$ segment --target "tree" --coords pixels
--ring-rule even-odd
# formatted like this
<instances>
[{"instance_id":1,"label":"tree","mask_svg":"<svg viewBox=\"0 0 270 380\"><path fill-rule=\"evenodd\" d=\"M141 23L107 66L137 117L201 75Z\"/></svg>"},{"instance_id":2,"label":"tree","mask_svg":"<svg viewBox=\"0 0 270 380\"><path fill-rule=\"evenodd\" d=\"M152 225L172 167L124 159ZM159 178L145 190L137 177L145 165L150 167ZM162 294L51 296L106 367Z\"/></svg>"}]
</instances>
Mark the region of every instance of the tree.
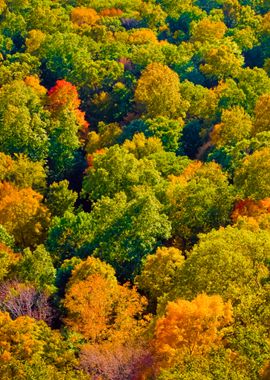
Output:
<instances>
[{"instance_id":1,"label":"tree","mask_svg":"<svg viewBox=\"0 0 270 380\"><path fill-rule=\"evenodd\" d=\"M139 289L144 291L149 297L155 303L159 297L169 292L174 285L176 272L184 263L184 257L181 252L181 251L176 248L172 247L161 247L153 254L147 255L143 263L141 273L140 275L136 276L135 281Z\"/></svg>"},{"instance_id":2,"label":"tree","mask_svg":"<svg viewBox=\"0 0 270 380\"><path fill-rule=\"evenodd\" d=\"M215 163L202 164L198 161L189 165L182 174L178 177L171 176L169 185L167 191L167 197L170 203L169 213L173 228L173 235L182 240L182 244L191 244L196 241L197 234L201 232L207 232L220 226L224 226L230 222L230 216L233 205L234 196L233 193L233 188L229 185L227 175L221 171L220 167Z\"/></svg>"},{"instance_id":3,"label":"tree","mask_svg":"<svg viewBox=\"0 0 270 380\"><path fill-rule=\"evenodd\" d=\"M3 243L1 238L0 249L0 281L2 281L8 277L6 276L10 276L11 273L13 273L17 263L19 260L19 255L14 253L11 248L10 248Z\"/></svg>"},{"instance_id":4,"label":"tree","mask_svg":"<svg viewBox=\"0 0 270 380\"><path fill-rule=\"evenodd\" d=\"M262 288L262 284L260 280L268 277L267 261L269 256L270 236L268 231L258 230L252 231L247 228L240 228L228 226L228 227L212 231L207 234L201 235L198 244L193 249L188 258L175 276L176 279L175 284L168 299L172 300L181 297L181 298L190 299L203 292L209 294L218 294L222 296L224 300L231 300L233 305L240 309L235 309L235 314L239 316L242 321L247 321L248 307L245 312L244 309L250 301L249 296L253 294L253 296L261 300L259 295ZM257 312L252 309L254 319Z\"/></svg>"},{"instance_id":5,"label":"tree","mask_svg":"<svg viewBox=\"0 0 270 380\"><path fill-rule=\"evenodd\" d=\"M48 150L48 136L47 134L49 122L49 113L44 108L44 95L41 95L35 88L21 80L17 80L3 86L0 91L0 147L1 151L7 154L22 153L26 155L36 162L46 158Z\"/></svg>"},{"instance_id":6,"label":"tree","mask_svg":"<svg viewBox=\"0 0 270 380\"><path fill-rule=\"evenodd\" d=\"M222 328L233 322L232 313L232 308L230 302L224 302L220 296L216 295L209 296L205 294L199 294L196 298L190 301L179 299L173 302L169 302L166 308L165 315L157 320L155 330L155 344L157 355L161 355L161 360L166 367L172 366L172 362L184 360L185 355L204 355L212 349L217 348L222 342Z\"/></svg>"},{"instance_id":7,"label":"tree","mask_svg":"<svg viewBox=\"0 0 270 380\"><path fill-rule=\"evenodd\" d=\"M191 28L191 41L194 42L199 42L203 43L208 42L212 42L216 40L221 40L224 36L227 29L226 25L221 21L212 21L212 20L208 18L204 18L197 23L193 23L193 24Z\"/></svg>"},{"instance_id":8,"label":"tree","mask_svg":"<svg viewBox=\"0 0 270 380\"><path fill-rule=\"evenodd\" d=\"M44 238L49 221L49 214L47 208L41 204L42 196L30 188L22 189L17 188L11 184L5 182L0 184L0 223L5 227L7 231L13 235L15 239L15 243L21 247L35 246L37 244Z\"/></svg>"},{"instance_id":9,"label":"tree","mask_svg":"<svg viewBox=\"0 0 270 380\"><path fill-rule=\"evenodd\" d=\"M235 186L242 198L251 198L255 200L259 200L267 198L270 196L270 187L269 170L270 148L265 148L259 150L248 156L243 160L240 167L236 170L234 180Z\"/></svg>"},{"instance_id":10,"label":"tree","mask_svg":"<svg viewBox=\"0 0 270 380\"><path fill-rule=\"evenodd\" d=\"M250 380L253 378L257 378L258 373L252 366L248 360L231 349L225 349L221 347L212 351L208 354L203 356L198 356L190 355L185 357L185 360L179 363L179 361L174 365L169 368L161 368L156 379L161 380L205 380L211 380L215 377L221 380L225 380L229 378L237 380Z\"/></svg>"},{"instance_id":11,"label":"tree","mask_svg":"<svg viewBox=\"0 0 270 380\"><path fill-rule=\"evenodd\" d=\"M69 212L73 212L75 203L77 201L78 195L77 193L69 189L69 182L66 180L58 182L54 182L49 186L48 191L46 197L45 203L48 208L53 216L57 216L62 217L66 211Z\"/></svg>"},{"instance_id":12,"label":"tree","mask_svg":"<svg viewBox=\"0 0 270 380\"><path fill-rule=\"evenodd\" d=\"M180 140L182 136L182 132L184 124L183 120L180 118L176 120L172 120L164 117L157 117L159 118L145 120L146 127L144 132L147 137L157 137L161 140L165 150L175 152L179 149L180 145Z\"/></svg>"},{"instance_id":13,"label":"tree","mask_svg":"<svg viewBox=\"0 0 270 380\"><path fill-rule=\"evenodd\" d=\"M8 281L10 282L5 282L0 285L0 309L3 313L3 311L8 312L11 318L15 319L22 316L27 316L33 318L37 320L44 320L47 324L51 324L53 317L53 311L49 303L47 295L45 293L37 291L33 286L22 283L15 281Z\"/></svg>"},{"instance_id":14,"label":"tree","mask_svg":"<svg viewBox=\"0 0 270 380\"><path fill-rule=\"evenodd\" d=\"M203 58L203 62L200 66L200 71L207 77L213 80L219 80L224 79L228 77L237 77L244 62L244 61L237 46L233 46L231 42L231 45L221 45L205 51Z\"/></svg>"},{"instance_id":15,"label":"tree","mask_svg":"<svg viewBox=\"0 0 270 380\"><path fill-rule=\"evenodd\" d=\"M25 248L16 267L16 276L21 280L28 283L34 284L37 290L46 291L48 294L56 291L55 285L56 271L53 265L52 260L49 254L43 245L39 245L33 252L29 248Z\"/></svg>"},{"instance_id":16,"label":"tree","mask_svg":"<svg viewBox=\"0 0 270 380\"><path fill-rule=\"evenodd\" d=\"M216 119L217 110L218 106L220 89L217 86L216 89L209 89L200 85L194 85L191 81L185 80L181 85L181 93L183 98L188 102L187 115L188 120L194 120L201 119L211 122Z\"/></svg>"},{"instance_id":17,"label":"tree","mask_svg":"<svg viewBox=\"0 0 270 380\"><path fill-rule=\"evenodd\" d=\"M17 187L22 188L32 187L34 189L38 191L42 191L46 186L46 173L44 167L43 168L44 163L39 161L35 162L31 161L26 155L20 154L16 154L14 158L3 153L0 153L1 180L14 183Z\"/></svg>"},{"instance_id":18,"label":"tree","mask_svg":"<svg viewBox=\"0 0 270 380\"><path fill-rule=\"evenodd\" d=\"M84 166L82 155L79 149L81 145L79 138L79 126L77 120L77 116L72 112L64 109L52 122L52 130L50 134L50 138L49 157L48 162L50 171L49 172L49 177L51 182L64 180L73 176L75 172L81 173L85 167Z\"/></svg>"},{"instance_id":19,"label":"tree","mask_svg":"<svg viewBox=\"0 0 270 380\"><path fill-rule=\"evenodd\" d=\"M234 324L230 329L226 338L226 348L237 353L236 368L244 362L249 366L250 378L256 378L261 367L269 354L269 346L267 339L269 328L267 321L269 317L269 309L267 305L268 293L269 263L269 248L270 238L269 231L265 231L241 226L243 227L228 227L200 236L200 242L195 247L176 276L177 280L169 295L160 304L159 312L165 309L165 302L179 298L190 300L203 292L209 295L219 294L225 301L231 300L233 308Z\"/></svg>"},{"instance_id":20,"label":"tree","mask_svg":"<svg viewBox=\"0 0 270 380\"><path fill-rule=\"evenodd\" d=\"M56 378L61 380L72 379L83 380L83 374L76 370L77 362L74 351L70 347L67 341L62 338L59 332L52 330L42 321L37 321L26 316L22 316L13 321L8 314L0 312L0 335L1 339L0 350L0 372L1 378L19 380L23 378L31 377L37 379L45 378L51 380Z\"/></svg>"},{"instance_id":21,"label":"tree","mask_svg":"<svg viewBox=\"0 0 270 380\"><path fill-rule=\"evenodd\" d=\"M54 112L58 112L61 110L66 108L70 110L76 110L80 105L80 101L76 87L69 82L65 80L58 80L55 85L49 90L48 95L48 101L50 109Z\"/></svg>"},{"instance_id":22,"label":"tree","mask_svg":"<svg viewBox=\"0 0 270 380\"><path fill-rule=\"evenodd\" d=\"M258 201L255 201L251 199L247 199L241 200L236 203L232 214L231 217L234 223L236 223L238 219L239 218L244 217L253 218L259 221L260 217L263 217L270 212L270 198L266 198L266 199Z\"/></svg>"},{"instance_id":23,"label":"tree","mask_svg":"<svg viewBox=\"0 0 270 380\"><path fill-rule=\"evenodd\" d=\"M106 345L85 345L81 351L80 360L80 367L92 376L100 376L114 380L139 379L143 378L144 374L153 366L153 357L147 345L140 342L133 344L130 343L118 346Z\"/></svg>"},{"instance_id":24,"label":"tree","mask_svg":"<svg viewBox=\"0 0 270 380\"><path fill-rule=\"evenodd\" d=\"M242 105L248 113L253 113L258 97L264 94L269 93L270 89L270 79L266 72L262 69L257 67L252 68L246 67L248 68L241 69L238 76L238 88L243 91L245 95L245 99Z\"/></svg>"},{"instance_id":25,"label":"tree","mask_svg":"<svg viewBox=\"0 0 270 380\"><path fill-rule=\"evenodd\" d=\"M132 44L139 44L137 45L143 44L154 43L158 43L157 37L156 36L154 32L150 29L138 29L131 33L129 37L129 42Z\"/></svg>"},{"instance_id":26,"label":"tree","mask_svg":"<svg viewBox=\"0 0 270 380\"><path fill-rule=\"evenodd\" d=\"M120 191L124 191L128 194L130 194L132 187L140 185L148 185L154 188L161 180L159 172L156 169L153 161L145 159L138 160L135 156L126 149L117 145L115 145L101 154L94 154L92 167L89 167L83 181L83 189L85 194L92 200L96 200L104 196L111 196ZM136 154L140 153L138 148Z\"/></svg>"},{"instance_id":27,"label":"tree","mask_svg":"<svg viewBox=\"0 0 270 380\"><path fill-rule=\"evenodd\" d=\"M0 226L0 242L7 246L7 247L12 248L14 247L14 237L7 232L5 228L1 225Z\"/></svg>"},{"instance_id":28,"label":"tree","mask_svg":"<svg viewBox=\"0 0 270 380\"><path fill-rule=\"evenodd\" d=\"M43 42L45 41L46 37L45 33L44 33L40 30L33 29L28 32L28 35L25 41L26 49L26 51L32 54L39 49Z\"/></svg>"},{"instance_id":29,"label":"tree","mask_svg":"<svg viewBox=\"0 0 270 380\"><path fill-rule=\"evenodd\" d=\"M110 265L105 262L102 262L100 259L89 256L86 260L82 261L75 266L72 271L72 275L69 281L68 286L69 287L78 282L86 280L90 276L94 275L98 275L106 279L110 280L112 284L117 282L116 280L115 273L114 269Z\"/></svg>"},{"instance_id":30,"label":"tree","mask_svg":"<svg viewBox=\"0 0 270 380\"><path fill-rule=\"evenodd\" d=\"M169 68L159 63L151 63L146 67L137 83L137 87L135 91L135 100L138 106L142 106L142 110L148 117L152 118L160 116L171 117L175 116L179 112L184 112L181 108L180 83L178 75Z\"/></svg>"},{"instance_id":31,"label":"tree","mask_svg":"<svg viewBox=\"0 0 270 380\"><path fill-rule=\"evenodd\" d=\"M80 101L76 87L64 80L58 80L54 86L48 91L48 104L52 114L52 120L50 134L49 164L51 172L51 177L55 180L59 180L64 179L71 174L78 163L77 161L79 157L79 149L82 143L80 140L80 132L85 135L89 124L86 122L84 113L79 110Z\"/></svg>"},{"instance_id":32,"label":"tree","mask_svg":"<svg viewBox=\"0 0 270 380\"><path fill-rule=\"evenodd\" d=\"M55 118L63 112L68 111L67 113L73 114L75 118L78 125L78 130L83 134L85 134L89 125L85 118L85 113L80 110L79 107L81 103L76 87L69 82L62 80L57 80L55 85L49 90L48 95L48 101L49 107L52 113Z\"/></svg>"},{"instance_id":33,"label":"tree","mask_svg":"<svg viewBox=\"0 0 270 380\"><path fill-rule=\"evenodd\" d=\"M130 153L134 154L135 157L139 160L145 158L149 159L149 155L151 158L151 155L160 152L164 152L164 150L161 142L159 138L157 137L152 137L146 138L144 134L142 133L137 133L133 136L132 140L125 140L123 147Z\"/></svg>"},{"instance_id":34,"label":"tree","mask_svg":"<svg viewBox=\"0 0 270 380\"><path fill-rule=\"evenodd\" d=\"M97 151L106 147L109 147L116 144L118 139L122 132L122 130L119 124L118 123L114 123L106 124L102 122L101 121L98 125L98 133L94 131L90 131L87 136L87 144L85 150L86 148L87 153L93 153Z\"/></svg>"},{"instance_id":35,"label":"tree","mask_svg":"<svg viewBox=\"0 0 270 380\"><path fill-rule=\"evenodd\" d=\"M211 142L219 148L223 146L230 145L235 145L237 142L249 137L253 127L251 117L240 107L232 107L234 108L222 110L221 123L215 125L213 130L211 133Z\"/></svg>"},{"instance_id":36,"label":"tree","mask_svg":"<svg viewBox=\"0 0 270 380\"><path fill-rule=\"evenodd\" d=\"M79 280L74 282L68 287L64 301L64 306L67 310L67 316L65 319L66 324L72 329L82 334L93 343L101 342L105 340L114 341L118 343L125 342L127 338L135 334L137 329L140 329L140 325L144 323L141 319L143 309L146 303L145 299L140 296L135 289L131 289L127 286L118 285L114 279L105 278L98 274L91 274L84 280Z\"/></svg>"},{"instance_id":37,"label":"tree","mask_svg":"<svg viewBox=\"0 0 270 380\"><path fill-rule=\"evenodd\" d=\"M72 22L79 26L90 25L90 26L96 24L99 18L99 16L95 10L96 9L86 8L74 8L72 9L71 18Z\"/></svg>"},{"instance_id":38,"label":"tree","mask_svg":"<svg viewBox=\"0 0 270 380\"><path fill-rule=\"evenodd\" d=\"M257 100L254 112L255 112L255 117L253 134L254 134L270 130L270 124L269 120L270 114L270 95L266 94L262 94Z\"/></svg>"},{"instance_id":39,"label":"tree","mask_svg":"<svg viewBox=\"0 0 270 380\"><path fill-rule=\"evenodd\" d=\"M189 158L186 156L179 156L172 152L168 152L162 151L164 152L159 152L155 153L148 157L149 159L153 160L156 164L156 166L163 177L167 178L168 176L173 175L177 176L183 173L183 172L190 162Z\"/></svg>"},{"instance_id":40,"label":"tree","mask_svg":"<svg viewBox=\"0 0 270 380\"><path fill-rule=\"evenodd\" d=\"M56 261L62 260L73 256L86 257L92 254L112 265L121 280L129 280L137 274L140 268L142 258L146 255L153 252L162 240L170 237L171 225L168 218L164 212L163 207L154 195L149 189L139 187L132 200L128 200L124 193L117 193L113 198L103 197L94 205L93 210L90 214L82 212L77 215L67 214L62 218L56 218L49 231L47 242L47 247Z\"/></svg>"}]
</instances>

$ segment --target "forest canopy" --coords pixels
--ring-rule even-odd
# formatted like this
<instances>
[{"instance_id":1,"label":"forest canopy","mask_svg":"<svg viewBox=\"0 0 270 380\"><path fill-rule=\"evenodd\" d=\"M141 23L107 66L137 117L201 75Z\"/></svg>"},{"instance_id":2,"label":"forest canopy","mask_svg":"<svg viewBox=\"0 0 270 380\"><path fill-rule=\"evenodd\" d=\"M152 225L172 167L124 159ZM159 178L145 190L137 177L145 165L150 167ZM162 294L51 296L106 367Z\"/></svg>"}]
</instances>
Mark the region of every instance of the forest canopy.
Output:
<instances>
[{"instance_id":1,"label":"forest canopy","mask_svg":"<svg viewBox=\"0 0 270 380\"><path fill-rule=\"evenodd\" d=\"M0 379L15 380L265 380L270 378L270 113L270 0L0 0Z\"/></svg>"}]
</instances>

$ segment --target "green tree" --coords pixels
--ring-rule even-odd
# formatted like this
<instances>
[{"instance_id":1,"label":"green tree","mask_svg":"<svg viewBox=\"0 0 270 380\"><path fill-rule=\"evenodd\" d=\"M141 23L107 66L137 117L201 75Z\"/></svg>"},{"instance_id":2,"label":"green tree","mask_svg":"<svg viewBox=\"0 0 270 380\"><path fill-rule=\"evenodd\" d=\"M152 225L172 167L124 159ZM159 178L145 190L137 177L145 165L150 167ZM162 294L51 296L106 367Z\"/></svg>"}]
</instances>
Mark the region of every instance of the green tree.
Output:
<instances>
[{"instance_id":1,"label":"green tree","mask_svg":"<svg viewBox=\"0 0 270 380\"><path fill-rule=\"evenodd\" d=\"M171 226L166 215L164 214L163 207L150 190L139 187L132 200L128 200L124 193L118 193L111 199L107 197L102 197L94 206L93 211L89 214L81 212L77 215L67 214L62 218L56 218L53 223L48 235L47 246L55 260L69 258L75 255L81 257L85 257L92 253L95 256L103 260L112 265L119 277L126 280L131 278L138 273L141 263L143 257L154 250L159 245L162 240L170 237Z\"/></svg>"},{"instance_id":2,"label":"green tree","mask_svg":"<svg viewBox=\"0 0 270 380\"><path fill-rule=\"evenodd\" d=\"M37 289L46 291L49 293L55 292L55 283L56 271L53 265L52 260L49 253L48 253L43 245L39 245L33 252L27 247L22 253L22 255L16 267L16 274L19 278L25 282L29 282L35 285Z\"/></svg>"},{"instance_id":3,"label":"green tree","mask_svg":"<svg viewBox=\"0 0 270 380\"><path fill-rule=\"evenodd\" d=\"M160 174L155 167L154 162L146 159L139 160L124 147L115 145L101 154L94 154L93 165L88 168L83 181L83 189L85 194L92 200L98 200L102 195L111 196L120 191L124 191L128 194L130 194L133 186L144 185L148 185L154 188L161 180Z\"/></svg>"},{"instance_id":4,"label":"green tree","mask_svg":"<svg viewBox=\"0 0 270 380\"><path fill-rule=\"evenodd\" d=\"M184 124L183 120L181 118L177 120L173 120L163 117L157 117L159 118L145 120L145 125L146 127L144 132L147 137L153 136L157 137L161 140L165 150L175 152L179 149L180 144L180 140L182 136L182 132Z\"/></svg>"},{"instance_id":5,"label":"green tree","mask_svg":"<svg viewBox=\"0 0 270 380\"><path fill-rule=\"evenodd\" d=\"M198 163L190 164L179 178L172 176L167 191L167 196L170 203L170 207L169 214L172 221L173 231L173 235L183 240L183 243L189 244L195 241L198 233L210 231L213 228L224 226L230 222L230 215L233 205L234 198L232 186L229 185L227 175L223 173L218 165L214 163L203 164Z\"/></svg>"},{"instance_id":6,"label":"green tree","mask_svg":"<svg viewBox=\"0 0 270 380\"><path fill-rule=\"evenodd\" d=\"M65 212L73 212L75 203L78 197L77 193L69 189L69 182L66 180L64 180L59 182L55 182L50 185L47 192L45 202L52 215L62 217Z\"/></svg>"},{"instance_id":7,"label":"green tree","mask_svg":"<svg viewBox=\"0 0 270 380\"><path fill-rule=\"evenodd\" d=\"M234 180L235 185L241 197L246 198L250 197L256 200L267 198L270 196L270 180L269 176L270 154L270 148L266 147L257 151L243 159L243 160L239 168L236 170Z\"/></svg>"},{"instance_id":8,"label":"green tree","mask_svg":"<svg viewBox=\"0 0 270 380\"><path fill-rule=\"evenodd\" d=\"M0 147L1 151L7 154L23 153L35 161L43 159L47 156L48 150L48 137L47 133L49 124L49 113L44 108L44 94L40 94L36 89L22 81L19 80L3 86L0 91Z\"/></svg>"},{"instance_id":9,"label":"green tree","mask_svg":"<svg viewBox=\"0 0 270 380\"><path fill-rule=\"evenodd\" d=\"M169 298L172 299L179 297L191 299L200 293L204 292L208 294L220 294L224 300L231 299L233 306L237 306L242 313L243 321L245 318L245 314L242 309L240 303L248 303L250 301L249 296L254 296L259 295L262 288L261 280L269 275L267 264L269 257L270 236L268 231L252 231L248 229L229 226L209 233L201 235L198 244L193 248L184 264L178 271L176 276L175 287L173 287ZM237 315L237 309L235 311Z\"/></svg>"}]
</instances>

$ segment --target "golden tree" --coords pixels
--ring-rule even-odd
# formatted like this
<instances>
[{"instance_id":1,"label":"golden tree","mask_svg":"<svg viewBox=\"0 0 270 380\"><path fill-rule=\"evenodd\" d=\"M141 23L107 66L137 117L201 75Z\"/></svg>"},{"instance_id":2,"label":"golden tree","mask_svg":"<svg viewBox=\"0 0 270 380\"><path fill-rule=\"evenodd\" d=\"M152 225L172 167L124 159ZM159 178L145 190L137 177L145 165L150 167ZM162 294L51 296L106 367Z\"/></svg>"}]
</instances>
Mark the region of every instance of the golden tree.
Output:
<instances>
[{"instance_id":1,"label":"golden tree","mask_svg":"<svg viewBox=\"0 0 270 380\"><path fill-rule=\"evenodd\" d=\"M118 285L115 279L106 278L99 274L91 274L84 280L73 282L71 277L71 286L68 285L64 305L67 311L67 316L65 319L66 324L73 330L82 334L93 343L105 341L115 341L120 344L132 336L136 335L144 324L142 317L142 312L146 303L146 299L138 294L135 288L131 289L128 285L123 286ZM74 276L78 275L75 270Z\"/></svg>"},{"instance_id":2,"label":"golden tree","mask_svg":"<svg viewBox=\"0 0 270 380\"><path fill-rule=\"evenodd\" d=\"M44 237L49 221L49 213L46 207L41 202L43 197L41 195L30 188L19 189L9 183L5 182L0 184L0 223L5 227L7 231L13 235L17 244L22 247L34 246L40 242Z\"/></svg>"},{"instance_id":3,"label":"golden tree","mask_svg":"<svg viewBox=\"0 0 270 380\"><path fill-rule=\"evenodd\" d=\"M262 94L258 99L255 106L255 113L254 130L254 134L261 132L268 131L270 131L270 95L268 94Z\"/></svg>"},{"instance_id":4,"label":"golden tree","mask_svg":"<svg viewBox=\"0 0 270 380\"><path fill-rule=\"evenodd\" d=\"M200 294L191 302L183 299L179 299L174 302L169 302L166 308L166 315L157 320L155 331L155 344L157 355L168 364L175 361L180 360L186 355L203 355L208 352L213 348L220 346L223 334L222 328L229 324L233 321L232 314L232 307L230 302L224 303L222 299L219 295L215 295L209 296L205 294Z\"/></svg>"},{"instance_id":5,"label":"golden tree","mask_svg":"<svg viewBox=\"0 0 270 380\"><path fill-rule=\"evenodd\" d=\"M163 116L174 117L180 109L181 105L180 84L178 75L168 67L159 63L151 63L146 68L139 79L135 93L135 101L149 117Z\"/></svg>"},{"instance_id":6,"label":"golden tree","mask_svg":"<svg viewBox=\"0 0 270 380\"><path fill-rule=\"evenodd\" d=\"M88 25L93 25L98 21L99 17L97 13L94 9L81 7L82 8L73 8L71 15L71 19L73 23L79 25L77 26Z\"/></svg>"}]
</instances>

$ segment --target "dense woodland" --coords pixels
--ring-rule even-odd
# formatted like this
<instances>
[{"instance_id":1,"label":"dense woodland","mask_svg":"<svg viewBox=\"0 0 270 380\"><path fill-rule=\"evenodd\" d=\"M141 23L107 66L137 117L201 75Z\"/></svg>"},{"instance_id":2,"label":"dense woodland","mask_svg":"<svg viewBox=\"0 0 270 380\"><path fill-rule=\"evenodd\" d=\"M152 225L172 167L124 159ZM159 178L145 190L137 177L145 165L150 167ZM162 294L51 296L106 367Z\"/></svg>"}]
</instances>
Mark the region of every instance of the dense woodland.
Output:
<instances>
[{"instance_id":1,"label":"dense woodland","mask_svg":"<svg viewBox=\"0 0 270 380\"><path fill-rule=\"evenodd\" d=\"M270 0L0 0L0 380L270 380Z\"/></svg>"}]
</instances>

